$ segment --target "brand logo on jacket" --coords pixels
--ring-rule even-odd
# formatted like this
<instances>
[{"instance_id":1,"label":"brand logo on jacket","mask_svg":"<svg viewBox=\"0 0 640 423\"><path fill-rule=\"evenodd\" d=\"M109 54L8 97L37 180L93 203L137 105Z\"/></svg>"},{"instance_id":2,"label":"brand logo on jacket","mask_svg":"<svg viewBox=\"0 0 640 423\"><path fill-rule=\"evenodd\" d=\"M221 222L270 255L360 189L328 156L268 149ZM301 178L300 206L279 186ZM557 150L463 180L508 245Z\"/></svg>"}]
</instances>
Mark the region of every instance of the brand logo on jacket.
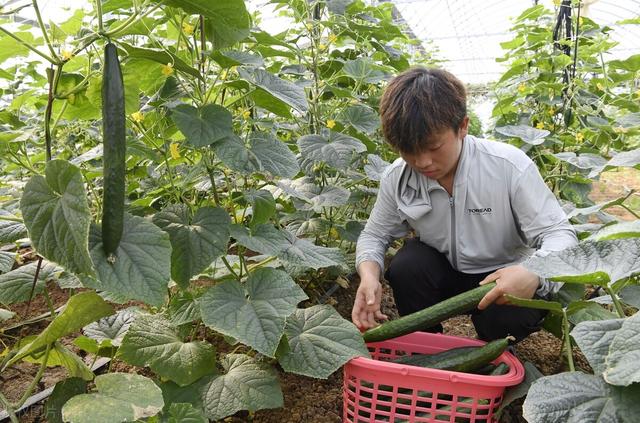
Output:
<instances>
[{"instance_id":1,"label":"brand logo on jacket","mask_svg":"<svg viewBox=\"0 0 640 423\"><path fill-rule=\"evenodd\" d=\"M487 207L483 208L468 208L467 210L470 215L483 215L492 214L492 208L490 207Z\"/></svg>"}]
</instances>

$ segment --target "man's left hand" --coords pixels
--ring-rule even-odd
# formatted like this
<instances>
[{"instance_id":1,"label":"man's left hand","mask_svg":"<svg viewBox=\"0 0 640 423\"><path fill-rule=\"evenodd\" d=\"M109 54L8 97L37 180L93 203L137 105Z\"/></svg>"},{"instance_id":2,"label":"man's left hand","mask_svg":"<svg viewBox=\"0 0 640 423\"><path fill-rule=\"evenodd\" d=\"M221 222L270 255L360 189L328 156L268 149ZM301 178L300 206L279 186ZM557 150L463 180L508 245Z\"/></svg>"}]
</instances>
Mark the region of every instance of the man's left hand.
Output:
<instances>
[{"instance_id":1,"label":"man's left hand","mask_svg":"<svg viewBox=\"0 0 640 423\"><path fill-rule=\"evenodd\" d=\"M495 281L497 285L483 297L478 306L478 309L483 310L491 304L506 304L508 301L504 294L509 294L516 297L531 299L534 295L539 286L540 282L539 277L521 265L514 265L499 269L489 275L478 284L483 285Z\"/></svg>"}]
</instances>

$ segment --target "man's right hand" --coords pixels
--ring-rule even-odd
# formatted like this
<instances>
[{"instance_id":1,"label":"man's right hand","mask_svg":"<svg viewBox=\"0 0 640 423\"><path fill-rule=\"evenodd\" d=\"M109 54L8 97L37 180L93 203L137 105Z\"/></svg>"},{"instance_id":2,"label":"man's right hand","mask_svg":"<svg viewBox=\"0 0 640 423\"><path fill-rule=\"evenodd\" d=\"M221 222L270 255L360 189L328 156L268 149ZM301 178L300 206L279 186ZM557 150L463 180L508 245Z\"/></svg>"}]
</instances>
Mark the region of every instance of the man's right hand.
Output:
<instances>
[{"instance_id":1,"label":"man's right hand","mask_svg":"<svg viewBox=\"0 0 640 423\"><path fill-rule=\"evenodd\" d=\"M352 311L352 322L362 331L375 327L379 324L376 320L388 320L387 316L381 312L380 308L381 304L382 286L378 279L362 279L358 288Z\"/></svg>"}]
</instances>

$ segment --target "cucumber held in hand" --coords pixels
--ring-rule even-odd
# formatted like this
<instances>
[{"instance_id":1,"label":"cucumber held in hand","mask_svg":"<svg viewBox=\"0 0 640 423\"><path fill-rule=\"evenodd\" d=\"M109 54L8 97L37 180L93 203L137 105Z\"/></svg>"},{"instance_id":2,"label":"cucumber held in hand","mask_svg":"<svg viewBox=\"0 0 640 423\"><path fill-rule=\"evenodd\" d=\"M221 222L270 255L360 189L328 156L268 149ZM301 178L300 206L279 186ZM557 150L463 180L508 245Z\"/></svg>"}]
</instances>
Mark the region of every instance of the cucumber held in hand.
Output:
<instances>
[{"instance_id":1,"label":"cucumber held in hand","mask_svg":"<svg viewBox=\"0 0 640 423\"><path fill-rule=\"evenodd\" d=\"M121 239L123 231L125 186L126 124L124 87L121 69L117 54L117 47L110 42L105 47L105 55L102 86L103 149L103 170L104 174L102 230L103 247L109 261L115 261L115 253Z\"/></svg>"},{"instance_id":2,"label":"cucumber held in hand","mask_svg":"<svg viewBox=\"0 0 640 423\"><path fill-rule=\"evenodd\" d=\"M472 310L476 308L482 298L496 285L494 281L450 298L427 308L391 321L386 322L374 328L368 330L363 334L364 342L373 342L382 341L431 327L449 318Z\"/></svg>"}]
</instances>

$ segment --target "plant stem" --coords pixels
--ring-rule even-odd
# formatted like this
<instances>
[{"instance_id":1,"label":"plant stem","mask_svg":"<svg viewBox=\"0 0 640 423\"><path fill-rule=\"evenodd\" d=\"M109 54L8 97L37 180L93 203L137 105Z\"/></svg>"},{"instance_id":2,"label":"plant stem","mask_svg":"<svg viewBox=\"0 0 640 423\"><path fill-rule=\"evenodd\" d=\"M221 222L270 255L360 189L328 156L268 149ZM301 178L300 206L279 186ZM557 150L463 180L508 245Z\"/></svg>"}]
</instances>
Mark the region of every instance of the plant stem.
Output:
<instances>
[{"instance_id":1,"label":"plant stem","mask_svg":"<svg viewBox=\"0 0 640 423\"><path fill-rule=\"evenodd\" d=\"M54 95L57 90L57 86L62 72L62 68L63 64L58 64L49 83L49 88L47 105L45 111L45 120L44 125L45 135L46 157L46 161L50 161L52 159L51 142L51 130L50 125L54 99L55 99Z\"/></svg>"},{"instance_id":2,"label":"plant stem","mask_svg":"<svg viewBox=\"0 0 640 423\"><path fill-rule=\"evenodd\" d=\"M626 316L624 312L624 309L617 296L609 286L602 286L602 287L606 293L610 296L612 300L617 313L620 318L625 318Z\"/></svg>"},{"instance_id":3,"label":"plant stem","mask_svg":"<svg viewBox=\"0 0 640 423\"><path fill-rule=\"evenodd\" d=\"M239 281L240 281L240 277L238 275L233 269L226 258L227 257L222 256L221 259L227 268L235 278Z\"/></svg>"},{"instance_id":4,"label":"plant stem","mask_svg":"<svg viewBox=\"0 0 640 423\"><path fill-rule=\"evenodd\" d=\"M20 408L27 400L31 395L36 386L41 379L46 368L49 354L50 353L52 344L48 344L46 348L45 353L43 357L43 361L36 375L21 398L16 404L12 404L12 408Z\"/></svg>"},{"instance_id":5,"label":"plant stem","mask_svg":"<svg viewBox=\"0 0 640 423\"><path fill-rule=\"evenodd\" d=\"M98 33L100 34L104 33L102 10L101 0L96 0L96 11L98 19Z\"/></svg>"},{"instance_id":6,"label":"plant stem","mask_svg":"<svg viewBox=\"0 0 640 423\"><path fill-rule=\"evenodd\" d=\"M52 58L44 53L40 51L27 42L18 37L11 32L1 26L0 27L0 31L4 33L12 38L28 49L35 53L49 62L53 64L58 64L60 61Z\"/></svg>"},{"instance_id":7,"label":"plant stem","mask_svg":"<svg viewBox=\"0 0 640 423\"><path fill-rule=\"evenodd\" d=\"M568 318L565 310L563 310L563 335L564 347L568 365L570 371L575 371L575 367L572 354L572 347L570 337L570 328Z\"/></svg>"},{"instance_id":8,"label":"plant stem","mask_svg":"<svg viewBox=\"0 0 640 423\"><path fill-rule=\"evenodd\" d=\"M20 423L19 420L16 415L15 412L14 408L12 407L10 403L4 395L0 392L0 403L8 414L10 419L12 423Z\"/></svg>"},{"instance_id":9,"label":"plant stem","mask_svg":"<svg viewBox=\"0 0 640 423\"><path fill-rule=\"evenodd\" d=\"M42 34L46 44L48 48L56 62L59 62L59 59L50 41L47 30L43 22L37 1L38 0L32 0L32 4L36 14L37 20L41 29Z\"/></svg>"},{"instance_id":10,"label":"plant stem","mask_svg":"<svg viewBox=\"0 0 640 423\"><path fill-rule=\"evenodd\" d=\"M26 317L29 313L29 312L35 289L38 279L42 264L43 258L40 256L38 256L38 261L30 293L25 315Z\"/></svg>"}]
</instances>

